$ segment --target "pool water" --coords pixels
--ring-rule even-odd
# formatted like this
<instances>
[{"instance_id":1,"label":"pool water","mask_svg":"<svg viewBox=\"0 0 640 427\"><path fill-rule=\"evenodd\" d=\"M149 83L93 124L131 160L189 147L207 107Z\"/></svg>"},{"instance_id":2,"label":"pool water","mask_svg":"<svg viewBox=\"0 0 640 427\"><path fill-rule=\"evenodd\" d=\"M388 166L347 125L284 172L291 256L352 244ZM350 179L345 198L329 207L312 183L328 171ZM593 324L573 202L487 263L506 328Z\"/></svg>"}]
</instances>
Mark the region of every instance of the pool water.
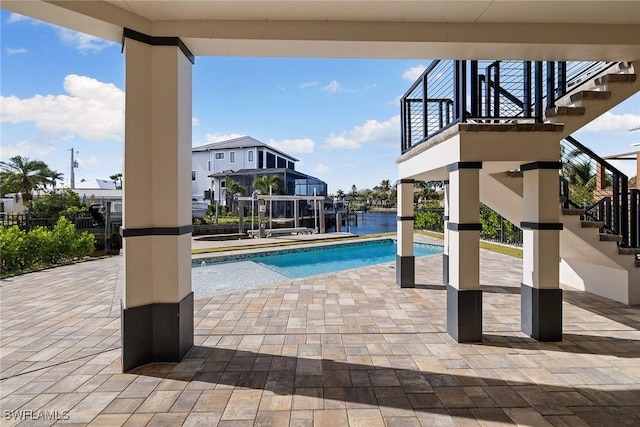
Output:
<instances>
[{"instance_id":1,"label":"pool water","mask_svg":"<svg viewBox=\"0 0 640 427\"><path fill-rule=\"evenodd\" d=\"M192 288L196 297L209 296L221 291L239 289L280 282L292 279L339 271L395 261L397 250L395 241L390 239L365 242L357 242L316 247L280 250L275 251L192 260ZM414 243L414 256L418 257L442 253L442 247L434 245Z\"/></svg>"},{"instance_id":2,"label":"pool water","mask_svg":"<svg viewBox=\"0 0 640 427\"><path fill-rule=\"evenodd\" d=\"M342 245L308 251L299 251L261 257L255 261L272 269L290 278L298 278L368 266L387 262L396 261L397 245L393 240L383 240L365 244L353 245ZM435 254L442 252L441 248L433 245L419 244L414 244L414 253L416 257Z\"/></svg>"}]
</instances>

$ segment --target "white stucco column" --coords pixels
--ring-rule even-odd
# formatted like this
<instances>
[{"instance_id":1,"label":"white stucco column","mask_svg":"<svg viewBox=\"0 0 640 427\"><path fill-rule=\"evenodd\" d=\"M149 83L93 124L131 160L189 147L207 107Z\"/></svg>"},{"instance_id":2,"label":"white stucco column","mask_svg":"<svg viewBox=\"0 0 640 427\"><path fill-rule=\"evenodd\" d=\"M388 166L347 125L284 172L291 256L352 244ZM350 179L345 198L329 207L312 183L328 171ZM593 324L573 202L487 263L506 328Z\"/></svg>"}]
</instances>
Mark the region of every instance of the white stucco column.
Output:
<instances>
[{"instance_id":1,"label":"white stucco column","mask_svg":"<svg viewBox=\"0 0 640 427\"><path fill-rule=\"evenodd\" d=\"M397 182L397 204L398 208L397 219L397 246L396 269L396 283L402 288L411 288L415 287L415 258L413 250L414 216L413 200L415 179L402 179Z\"/></svg>"},{"instance_id":2,"label":"white stucco column","mask_svg":"<svg viewBox=\"0 0 640 427\"><path fill-rule=\"evenodd\" d=\"M521 290L521 321L522 331L538 341L562 341L562 291L559 287L559 234L563 224L559 222L560 217L559 190L559 170L562 163L543 161L521 165L520 169L523 173L523 221L521 225L523 232L523 276Z\"/></svg>"},{"instance_id":3,"label":"white stucco column","mask_svg":"<svg viewBox=\"0 0 640 427\"><path fill-rule=\"evenodd\" d=\"M442 262L443 270L442 276L443 284L447 285L449 282L449 234L448 227L450 210L449 209L449 181L443 181L444 204L443 217L443 232L444 236L443 253Z\"/></svg>"},{"instance_id":4,"label":"white stucco column","mask_svg":"<svg viewBox=\"0 0 640 427\"><path fill-rule=\"evenodd\" d=\"M447 285L447 332L458 342L473 342L482 340L482 295L479 285L479 232L481 228L479 221L479 171L482 167L482 162L458 162L448 165L449 179L449 220L447 224L449 259L449 281Z\"/></svg>"},{"instance_id":5,"label":"white stucco column","mask_svg":"<svg viewBox=\"0 0 640 427\"><path fill-rule=\"evenodd\" d=\"M126 108L124 162L124 214L123 227L125 267L125 293L122 302L122 356L124 372L148 362L179 361L193 344L193 294L191 290L191 187L192 55L179 39L174 37L157 38L125 29L126 81Z\"/></svg>"}]
</instances>

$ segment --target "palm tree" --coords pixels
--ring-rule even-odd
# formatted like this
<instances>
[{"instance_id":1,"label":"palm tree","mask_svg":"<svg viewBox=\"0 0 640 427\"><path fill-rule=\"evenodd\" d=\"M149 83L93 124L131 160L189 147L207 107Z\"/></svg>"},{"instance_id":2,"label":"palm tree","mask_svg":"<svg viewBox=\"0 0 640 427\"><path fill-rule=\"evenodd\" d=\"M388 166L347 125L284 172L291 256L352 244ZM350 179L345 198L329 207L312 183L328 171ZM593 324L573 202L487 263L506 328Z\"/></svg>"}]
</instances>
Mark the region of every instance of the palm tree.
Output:
<instances>
[{"instance_id":1,"label":"palm tree","mask_svg":"<svg viewBox=\"0 0 640 427\"><path fill-rule=\"evenodd\" d=\"M110 176L109 177L114 183L116 187L116 189L122 189L122 179L123 175L122 173L118 173Z\"/></svg>"},{"instance_id":2,"label":"palm tree","mask_svg":"<svg viewBox=\"0 0 640 427\"><path fill-rule=\"evenodd\" d=\"M226 183L224 191L225 195L232 201L230 203L232 212L234 209L234 205L235 195L237 194L242 196L246 196L247 192L246 188L241 184L230 177L226 177L225 180Z\"/></svg>"},{"instance_id":3,"label":"palm tree","mask_svg":"<svg viewBox=\"0 0 640 427\"><path fill-rule=\"evenodd\" d=\"M33 199L33 191L38 188L47 184L48 180L48 175L52 172L44 162L37 160L31 160L25 157L18 156L11 157L8 162L0 161L0 169L3 169L0 173L0 186L3 192L20 192L24 201L29 201Z\"/></svg>"},{"instance_id":4,"label":"palm tree","mask_svg":"<svg viewBox=\"0 0 640 427\"><path fill-rule=\"evenodd\" d=\"M386 179L387 180L382 180L380 184L377 189L381 194L384 205L386 206L389 204L390 200L389 194L391 190L391 187L390 180Z\"/></svg>"},{"instance_id":5,"label":"palm tree","mask_svg":"<svg viewBox=\"0 0 640 427\"><path fill-rule=\"evenodd\" d=\"M343 190L340 189L336 191L336 197L339 199L343 199L345 194Z\"/></svg>"},{"instance_id":6,"label":"palm tree","mask_svg":"<svg viewBox=\"0 0 640 427\"><path fill-rule=\"evenodd\" d=\"M56 189L57 183L58 181L62 181L64 174L60 172L52 170L51 170L47 168L43 175L44 175L46 179L46 183L44 184L45 188L48 185L50 185L54 191Z\"/></svg>"},{"instance_id":7,"label":"palm tree","mask_svg":"<svg viewBox=\"0 0 640 427\"><path fill-rule=\"evenodd\" d=\"M280 179L277 175L265 176L267 175L254 179L252 185L255 190L259 190L263 194L269 194L271 190L272 194L279 194L281 191L281 184Z\"/></svg>"}]
</instances>

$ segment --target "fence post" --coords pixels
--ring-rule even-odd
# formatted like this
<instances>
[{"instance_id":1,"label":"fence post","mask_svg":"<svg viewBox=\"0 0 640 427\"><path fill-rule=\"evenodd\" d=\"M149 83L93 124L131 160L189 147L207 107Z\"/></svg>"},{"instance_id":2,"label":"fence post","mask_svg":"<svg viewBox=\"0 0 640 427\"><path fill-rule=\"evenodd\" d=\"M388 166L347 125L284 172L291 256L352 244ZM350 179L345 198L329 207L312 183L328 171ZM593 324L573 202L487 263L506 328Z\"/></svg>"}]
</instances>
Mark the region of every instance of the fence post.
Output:
<instances>
[{"instance_id":1,"label":"fence post","mask_svg":"<svg viewBox=\"0 0 640 427\"><path fill-rule=\"evenodd\" d=\"M542 103L543 97L543 78L542 61L536 61L535 64L534 79L535 77L535 98L534 102L535 108L535 119L536 123L542 123L543 119L543 107Z\"/></svg>"},{"instance_id":2,"label":"fence post","mask_svg":"<svg viewBox=\"0 0 640 427\"><path fill-rule=\"evenodd\" d=\"M629 246L635 248L639 247L640 241L640 197L640 190L636 189L631 189L629 193L630 203L630 242Z\"/></svg>"},{"instance_id":3,"label":"fence post","mask_svg":"<svg viewBox=\"0 0 640 427\"><path fill-rule=\"evenodd\" d=\"M26 226L25 228L26 232L32 231L31 230L31 217L30 212L27 212L26 215Z\"/></svg>"}]
</instances>

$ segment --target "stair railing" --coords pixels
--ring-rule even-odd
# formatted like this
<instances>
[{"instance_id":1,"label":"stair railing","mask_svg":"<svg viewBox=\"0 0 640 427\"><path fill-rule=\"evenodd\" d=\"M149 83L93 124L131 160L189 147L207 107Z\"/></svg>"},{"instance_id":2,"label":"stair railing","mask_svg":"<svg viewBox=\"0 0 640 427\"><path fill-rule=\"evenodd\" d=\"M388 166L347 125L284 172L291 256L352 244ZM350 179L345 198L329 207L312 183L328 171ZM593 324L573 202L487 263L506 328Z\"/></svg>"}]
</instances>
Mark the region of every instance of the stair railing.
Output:
<instances>
[{"instance_id":1,"label":"stair railing","mask_svg":"<svg viewBox=\"0 0 640 427\"><path fill-rule=\"evenodd\" d=\"M427 69L411 86L401 99L401 153L405 152L455 124L468 122L479 123L500 123L529 122L542 123L545 111L554 107L555 101L569 93L591 78L603 72L617 63L577 61L568 62L516 61L481 61L437 60L431 62Z\"/></svg>"},{"instance_id":2,"label":"stair railing","mask_svg":"<svg viewBox=\"0 0 640 427\"><path fill-rule=\"evenodd\" d=\"M561 193L565 198L565 207L571 207L584 209L583 219L603 222L602 232L616 234L622 237L619 246L624 247L638 247L638 203L637 190L628 191L628 177L623 173L572 137L568 135L561 143L561 161L563 166L561 172L564 184Z\"/></svg>"}]
</instances>

